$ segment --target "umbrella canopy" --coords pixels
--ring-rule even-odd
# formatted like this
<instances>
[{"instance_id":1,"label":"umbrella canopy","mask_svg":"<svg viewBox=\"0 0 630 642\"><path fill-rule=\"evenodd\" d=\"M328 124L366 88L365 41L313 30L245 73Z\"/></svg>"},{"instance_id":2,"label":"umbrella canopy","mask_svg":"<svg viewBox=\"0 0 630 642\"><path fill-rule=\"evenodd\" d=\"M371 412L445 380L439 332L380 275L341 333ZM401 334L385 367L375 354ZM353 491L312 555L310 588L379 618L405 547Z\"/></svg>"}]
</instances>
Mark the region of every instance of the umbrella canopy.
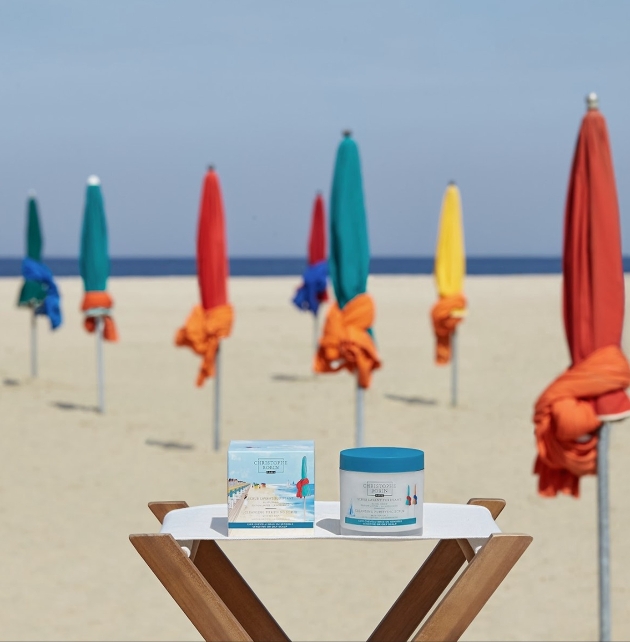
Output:
<instances>
[{"instance_id":1,"label":"umbrella canopy","mask_svg":"<svg viewBox=\"0 0 630 642\"><path fill-rule=\"evenodd\" d=\"M308 262L310 266L314 265L326 259L326 241L324 200L321 193L317 193L313 207L308 246Z\"/></svg>"},{"instance_id":2,"label":"umbrella canopy","mask_svg":"<svg viewBox=\"0 0 630 642\"><path fill-rule=\"evenodd\" d=\"M209 310L215 307L226 305L228 299L227 294L227 281L229 272L226 243L225 216L218 174L210 167L205 176L202 191L199 215L197 239L197 272L203 310Z\"/></svg>"},{"instance_id":3,"label":"umbrella canopy","mask_svg":"<svg viewBox=\"0 0 630 642\"><path fill-rule=\"evenodd\" d=\"M624 390L630 383L630 367L620 349L624 312L624 284L619 213L610 145L605 119L592 102L581 124L572 166L565 212L563 263L563 296L565 329L572 362L571 367L545 390L537 402L534 415L538 450L535 472L539 474L539 493L553 497L558 491L579 496L579 476L597 473L597 436L595 432L604 419L617 419L630 415L630 402Z\"/></svg>"},{"instance_id":4,"label":"umbrella canopy","mask_svg":"<svg viewBox=\"0 0 630 642\"><path fill-rule=\"evenodd\" d=\"M344 368L357 373L360 388L369 388L372 371L381 365L372 336L372 326L375 314L375 306L370 296L366 294L370 260L368 233L358 147L349 132L345 132L337 152L330 203L330 245L329 268L337 303L330 307L315 361L315 372L334 372Z\"/></svg>"},{"instance_id":5,"label":"umbrella canopy","mask_svg":"<svg viewBox=\"0 0 630 642\"><path fill-rule=\"evenodd\" d=\"M84 212L80 251L80 273L84 283L85 292L104 292L107 287L107 282L110 272L110 263L108 251L108 236L103 197L101 190L100 180L92 175L88 180Z\"/></svg>"},{"instance_id":6,"label":"umbrella canopy","mask_svg":"<svg viewBox=\"0 0 630 642\"><path fill-rule=\"evenodd\" d=\"M330 246L329 269L338 305L341 310L353 298L366 292L370 260L370 254L360 161L358 148L350 133L346 132L337 152L330 203Z\"/></svg>"},{"instance_id":7,"label":"umbrella canopy","mask_svg":"<svg viewBox=\"0 0 630 642\"><path fill-rule=\"evenodd\" d=\"M452 182L447 186L442 202L434 268L434 276L439 299L432 309L431 313L436 340L436 350L435 359L438 364L447 364L451 357L451 337L465 314L466 301L463 291L463 285L466 268L460 194L458 187Z\"/></svg>"},{"instance_id":8,"label":"umbrella canopy","mask_svg":"<svg viewBox=\"0 0 630 642\"><path fill-rule=\"evenodd\" d=\"M328 266L326 259L326 240L324 203L322 195L318 193L315 200L313 207L308 245L308 266L302 276L303 282L294 295L293 302L299 309L311 311L314 315L318 314L319 304L328 300L327 286Z\"/></svg>"},{"instance_id":9,"label":"umbrella canopy","mask_svg":"<svg viewBox=\"0 0 630 642\"><path fill-rule=\"evenodd\" d=\"M118 338L116 329L110 311L113 306L113 300L107 292L107 283L110 273L110 263L108 251L108 239L106 218L100 180L95 176L90 176L87 183L80 249L80 272L84 285L85 294L82 305L82 309L86 314L85 328L92 333L96 327L94 318L99 316L105 318L104 335L105 339L114 341Z\"/></svg>"},{"instance_id":10,"label":"umbrella canopy","mask_svg":"<svg viewBox=\"0 0 630 642\"><path fill-rule=\"evenodd\" d=\"M30 193L27 203L26 242L26 258L39 263L41 262L43 239L40 223L38 204L34 193ZM18 306L38 306L44 299L46 295L46 286L41 282L30 280L25 280L21 290L18 302Z\"/></svg>"},{"instance_id":11,"label":"umbrella canopy","mask_svg":"<svg viewBox=\"0 0 630 642\"><path fill-rule=\"evenodd\" d=\"M197 273L200 292L201 304L194 307L184 326L177 331L175 345L189 347L203 358L196 385L201 386L206 379L215 375L215 360L220 341L230 335L233 322L233 307L228 303L227 282L229 272L228 265L225 219L222 195L218 176L214 168L210 166L204 178L200 203L197 236Z\"/></svg>"}]
</instances>

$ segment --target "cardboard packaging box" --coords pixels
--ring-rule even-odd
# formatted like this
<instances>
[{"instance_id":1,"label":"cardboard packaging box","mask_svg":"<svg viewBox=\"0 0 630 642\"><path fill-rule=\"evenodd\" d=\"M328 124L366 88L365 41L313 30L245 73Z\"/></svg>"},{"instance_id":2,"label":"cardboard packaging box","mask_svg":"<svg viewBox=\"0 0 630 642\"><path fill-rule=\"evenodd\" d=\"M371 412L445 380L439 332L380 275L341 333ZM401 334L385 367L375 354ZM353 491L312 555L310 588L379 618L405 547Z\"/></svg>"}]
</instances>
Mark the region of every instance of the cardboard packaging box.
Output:
<instances>
[{"instance_id":1,"label":"cardboard packaging box","mask_svg":"<svg viewBox=\"0 0 630 642\"><path fill-rule=\"evenodd\" d=\"M265 441L231 441L228 450L227 483L228 499L228 535L236 537L290 536L297 529L314 529L315 490L314 469L314 441Z\"/></svg>"}]
</instances>

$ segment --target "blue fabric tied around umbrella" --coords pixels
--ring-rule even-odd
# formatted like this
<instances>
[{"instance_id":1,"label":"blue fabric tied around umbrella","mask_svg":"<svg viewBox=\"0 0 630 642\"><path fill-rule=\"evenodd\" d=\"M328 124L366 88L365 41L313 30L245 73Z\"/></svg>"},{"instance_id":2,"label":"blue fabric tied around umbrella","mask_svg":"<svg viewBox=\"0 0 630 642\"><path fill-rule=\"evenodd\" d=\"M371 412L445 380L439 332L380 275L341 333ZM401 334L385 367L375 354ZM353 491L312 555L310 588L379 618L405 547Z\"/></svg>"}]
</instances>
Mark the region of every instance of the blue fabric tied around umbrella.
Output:
<instances>
[{"instance_id":1,"label":"blue fabric tied around umbrella","mask_svg":"<svg viewBox=\"0 0 630 642\"><path fill-rule=\"evenodd\" d=\"M27 257L22 261L22 275L26 281L33 281L41 283L46 287L46 294L43 302L35 310L35 315L43 315L48 317L53 330L60 326L62 322L62 316L60 304L60 295L57 287L53 279L52 273L49 268L39 262Z\"/></svg>"},{"instance_id":2,"label":"blue fabric tied around umbrella","mask_svg":"<svg viewBox=\"0 0 630 642\"><path fill-rule=\"evenodd\" d=\"M312 311L316 315L320 304L320 295L326 291L327 286L328 268L327 261L321 261L307 268L303 275L303 284L299 287L293 300L293 302L299 309Z\"/></svg>"}]
</instances>

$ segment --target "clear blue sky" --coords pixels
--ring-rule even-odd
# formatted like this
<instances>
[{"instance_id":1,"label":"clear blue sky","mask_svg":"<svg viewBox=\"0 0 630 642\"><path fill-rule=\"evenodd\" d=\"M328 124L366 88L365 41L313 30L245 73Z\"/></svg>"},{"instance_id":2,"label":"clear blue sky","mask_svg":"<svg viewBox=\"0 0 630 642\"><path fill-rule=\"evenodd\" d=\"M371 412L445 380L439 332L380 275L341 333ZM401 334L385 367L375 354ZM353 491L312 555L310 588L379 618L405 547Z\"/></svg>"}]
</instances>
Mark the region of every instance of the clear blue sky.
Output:
<instances>
[{"instance_id":1,"label":"clear blue sky","mask_svg":"<svg viewBox=\"0 0 630 642\"><path fill-rule=\"evenodd\" d=\"M568 173L587 91L597 91L611 134L624 231L624 249L630 252L630 2L537 1L417 2L353 0L317 2L100 1L80 2L15 0L0 2L0 256L17 256L23 252L25 197L30 187L38 191L48 256L75 256L78 250L85 181L92 172L102 177L113 256L192 256L201 179L208 163L215 163L221 177L228 220L228 241L232 256L304 254L312 199L319 188L328 197L336 148L343 128L352 128L361 153L373 255L432 255L440 203L447 180L456 179L462 192L467 250L470 255L525 254L559 255Z\"/></svg>"}]
</instances>

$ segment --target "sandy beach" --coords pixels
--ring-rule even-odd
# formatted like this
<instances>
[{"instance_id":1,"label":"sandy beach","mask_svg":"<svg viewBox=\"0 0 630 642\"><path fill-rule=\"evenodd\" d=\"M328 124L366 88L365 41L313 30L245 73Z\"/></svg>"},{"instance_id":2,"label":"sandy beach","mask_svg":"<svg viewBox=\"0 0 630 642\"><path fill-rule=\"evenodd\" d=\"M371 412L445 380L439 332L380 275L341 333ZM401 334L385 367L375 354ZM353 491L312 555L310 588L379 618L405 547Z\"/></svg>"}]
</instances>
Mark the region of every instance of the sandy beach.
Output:
<instances>
[{"instance_id":1,"label":"sandy beach","mask_svg":"<svg viewBox=\"0 0 630 642\"><path fill-rule=\"evenodd\" d=\"M105 347L107 414L96 414L95 338L82 330L79 307L83 288L79 279L59 278L66 323L54 334L39 320L39 379L29 379L29 313L15 307L20 280L0 278L0 417L2 448L0 520L3 544L0 560L0 638L8 640L199 640L199 635L129 543L128 534L157 531L159 525L145 505L152 500L185 500L191 505L226 501L226 449L230 439L315 439L317 500L338 500L338 451L354 445L353 379L347 374L312 376L312 318L289 305L298 278L232 278L229 292L237 314L233 336L223 343L223 430L221 451L212 451L212 386L194 387L199 361L189 350L173 347L173 336L198 298L195 278L110 279L121 343ZM433 365L433 341L428 314L436 295L430 276L371 276L369 286L377 304L376 337L384 365L366 396L366 445L416 446L425 450L425 502L465 502L472 497L502 497L508 504L498 523L504 531L531 533L534 542L464 636L465 640L596 640L598 614L595 477L582 480L582 498L538 498L532 468L535 452L531 415L536 397L569 363L561 320L560 276L469 277L465 284L471 310L460 331L460 406L449 408L450 371ZM234 542L224 544L235 564L291 638L297 640L365 640L434 545L426 542ZM625 544L630 523L630 465L630 436L627 423L613 428L611 460L613 639L630 639L630 550Z\"/></svg>"}]
</instances>

